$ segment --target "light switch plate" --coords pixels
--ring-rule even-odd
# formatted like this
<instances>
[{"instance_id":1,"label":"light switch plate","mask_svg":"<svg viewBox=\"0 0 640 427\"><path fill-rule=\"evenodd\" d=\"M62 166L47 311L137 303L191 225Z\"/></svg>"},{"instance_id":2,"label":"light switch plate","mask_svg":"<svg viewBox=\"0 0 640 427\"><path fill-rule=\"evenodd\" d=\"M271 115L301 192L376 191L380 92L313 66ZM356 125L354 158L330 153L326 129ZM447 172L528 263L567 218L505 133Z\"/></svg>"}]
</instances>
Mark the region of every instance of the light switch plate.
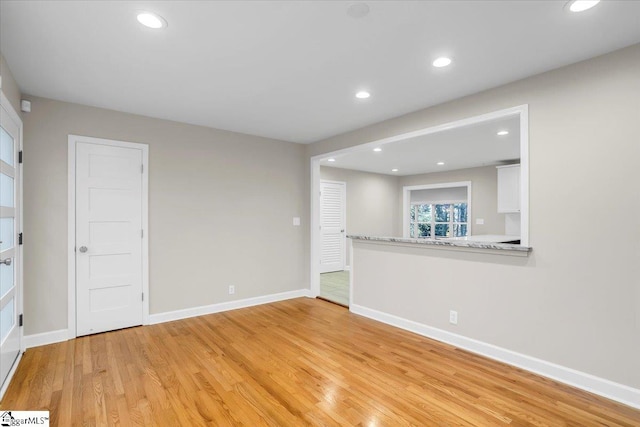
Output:
<instances>
[{"instance_id":1,"label":"light switch plate","mask_svg":"<svg viewBox=\"0 0 640 427\"><path fill-rule=\"evenodd\" d=\"M293 225L296 226L300 226L301 224L300 217L294 217L293 220Z\"/></svg>"}]
</instances>

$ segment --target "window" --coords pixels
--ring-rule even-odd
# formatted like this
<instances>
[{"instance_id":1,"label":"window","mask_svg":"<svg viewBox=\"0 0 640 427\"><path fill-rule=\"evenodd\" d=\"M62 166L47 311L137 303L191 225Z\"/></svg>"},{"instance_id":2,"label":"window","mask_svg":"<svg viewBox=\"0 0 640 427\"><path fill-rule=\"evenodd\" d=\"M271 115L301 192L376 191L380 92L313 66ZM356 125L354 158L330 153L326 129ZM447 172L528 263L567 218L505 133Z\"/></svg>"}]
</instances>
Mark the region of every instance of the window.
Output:
<instances>
[{"instance_id":1,"label":"window","mask_svg":"<svg viewBox=\"0 0 640 427\"><path fill-rule=\"evenodd\" d=\"M471 195L472 185L471 181L426 184L407 186L403 186L403 237L408 238L450 238L468 236L472 234L470 219L472 210L471 201Z\"/></svg>"},{"instance_id":2,"label":"window","mask_svg":"<svg viewBox=\"0 0 640 427\"><path fill-rule=\"evenodd\" d=\"M410 211L409 236L413 238L457 237L466 236L468 233L468 206L466 202L459 201L448 203L412 203Z\"/></svg>"}]
</instances>

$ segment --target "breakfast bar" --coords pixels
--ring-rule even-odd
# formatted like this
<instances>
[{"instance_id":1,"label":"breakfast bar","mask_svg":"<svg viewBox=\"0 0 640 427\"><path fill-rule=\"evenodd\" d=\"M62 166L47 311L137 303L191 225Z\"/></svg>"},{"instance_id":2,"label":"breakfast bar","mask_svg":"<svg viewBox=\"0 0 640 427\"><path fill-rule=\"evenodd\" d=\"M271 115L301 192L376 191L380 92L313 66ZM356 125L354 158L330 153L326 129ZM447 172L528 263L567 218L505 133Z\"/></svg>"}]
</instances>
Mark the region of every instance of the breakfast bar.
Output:
<instances>
[{"instance_id":1,"label":"breakfast bar","mask_svg":"<svg viewBox=\"0 0 640 427\"><path fill-rule=\"evenodd\" d=\"M428 249L442 249L488 253L493 253L502 255L519 256L526 256L532 251L531 247L506 242L511 242L519 240L517 236L480 235L457 238L442 238L428 239L422 238L418 239L414 238L390 237L355 235L346 236L354 241L367 243L387 245L422 247Z\"/></svg>"}]
</instances>

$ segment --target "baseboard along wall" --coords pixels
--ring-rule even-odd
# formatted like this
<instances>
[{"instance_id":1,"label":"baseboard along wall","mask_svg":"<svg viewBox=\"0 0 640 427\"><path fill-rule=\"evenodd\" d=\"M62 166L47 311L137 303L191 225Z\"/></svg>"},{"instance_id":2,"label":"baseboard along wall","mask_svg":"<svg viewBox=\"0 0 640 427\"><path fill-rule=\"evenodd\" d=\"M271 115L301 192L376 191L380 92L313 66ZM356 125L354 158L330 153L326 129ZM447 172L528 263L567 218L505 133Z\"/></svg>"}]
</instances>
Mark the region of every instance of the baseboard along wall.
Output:
<instances>
[{"instance_id":1,"label":"baseboard along wall","mask_svg":"<svg viewBox=\"0 0 640 427\"><path fill-rule=\"evenodd\" d=\"M221 312L281 301L303 297L311 297L310 289L300 289L297 290L262 296L220 303L215 304L168 312L155 314L150 314L149 324L155 324L178 320L193 317Z\"/></svg>"},{"instance_id":2,"label":"baseboard along wall","mask_svg":"<svg viewBox=\"0 0 640 427\"><path fill-rule=\"evenodd\" d=\"M503 362L621 403L640 409L640 390L586 373L569 368L456 334L393 315L351 303L350 312L430 338L443 342L488 358ZM149 324L156 324L188 318L303 297L312 297L310 289L300 289L292 291L238 300L150 315ZM68 337L68 329L23 336L23 349L66 341Z\"/></svg>"},{"instance_id":3,"label":"baseboard along wall","mask_svg":"<svg viewBox=\"0 0 640 427\"><path fill-rule=\"evenodd\" d=\"M311 297L310 289L300 289L297 290L262 296L232 301L168 312L153 314L149 316L149 324L155 324L198 316L248 307L302 297ZM23 336L23 349L26 349L51 344L65 341L69 339L69 333L68 329L64 329L37 334L27 335Z\"/></svg>"},{"instance_id":4,"label":"baseboard along wall","mask_svg":"<svg viewBox=\"0 0 640 427\"><path fill-rule=\"evenodd\" d=\"M359 315L442 342L446 343L482 356L502 362L557 381L624 404L636 408L640 409L640 390L586 373L513 351L436 328L410 320L355 304L350 304L350 311Z\"/></svg>"}]
</instances>

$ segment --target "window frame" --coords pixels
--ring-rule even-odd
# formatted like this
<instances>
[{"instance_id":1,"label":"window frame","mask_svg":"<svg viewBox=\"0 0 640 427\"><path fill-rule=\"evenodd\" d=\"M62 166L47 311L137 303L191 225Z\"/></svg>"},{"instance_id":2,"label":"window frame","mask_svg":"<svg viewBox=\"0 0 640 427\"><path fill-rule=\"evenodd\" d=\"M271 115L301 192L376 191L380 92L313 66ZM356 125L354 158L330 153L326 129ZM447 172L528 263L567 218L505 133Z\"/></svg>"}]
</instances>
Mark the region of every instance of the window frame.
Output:
<instances>
[{"instance_id":1,"label":"window frame","mask_svg":"<svg viewBox=\"0 0 640 427\"><path fill-rule=\"evenodd\" d=\"M410 227L411 223L410 216L410 211L412 206L418 204L442 204L467 203L467 236L472 235L472 206L471 202L472 186L471 181L456 182L403 186L403 238L410 238ZM423 203L417 202L411 203L411 191L450 188L457 188L459 187L466 187L467 195L467 200L449 201L426 201ZM434 216L432 211L432 229L431 231L432 237L435 232L434 220Z\"/></svg>"},{"instance_id":2,"label":"window frame","mask_svg":"<svg viewBox=\"0 0 640 427\"><path fill-rule=\"evenodd\" d=\"M422 201L410 202L410 209L409 216L411 219L411 211L415 209L418 206L431 205L431 221L427 224L429 224L431 228L429 237L424 237L420 236L416 237L409 237L418 239L425 238L437 238L464 237L464 236L436 236L435 233L436 225L441 224L448 225L453 234L454 225L467 225L467 233L465 236L469 236L469 207L467 199L461 199L459 200L429 201ZM454 204L467 204L467 222L454 221ZM440 221L436 221L435 208L436 205L449 205L449 221L445 222ZM418 221L417 222L418 214L417 210L413 216L417 219L414 221L409 220L409 227L414 224L414 236L415 234L415 225L428 223ZM411 231L409 228L409 236L411 235Z\"/></svg>"}]
</instances>

